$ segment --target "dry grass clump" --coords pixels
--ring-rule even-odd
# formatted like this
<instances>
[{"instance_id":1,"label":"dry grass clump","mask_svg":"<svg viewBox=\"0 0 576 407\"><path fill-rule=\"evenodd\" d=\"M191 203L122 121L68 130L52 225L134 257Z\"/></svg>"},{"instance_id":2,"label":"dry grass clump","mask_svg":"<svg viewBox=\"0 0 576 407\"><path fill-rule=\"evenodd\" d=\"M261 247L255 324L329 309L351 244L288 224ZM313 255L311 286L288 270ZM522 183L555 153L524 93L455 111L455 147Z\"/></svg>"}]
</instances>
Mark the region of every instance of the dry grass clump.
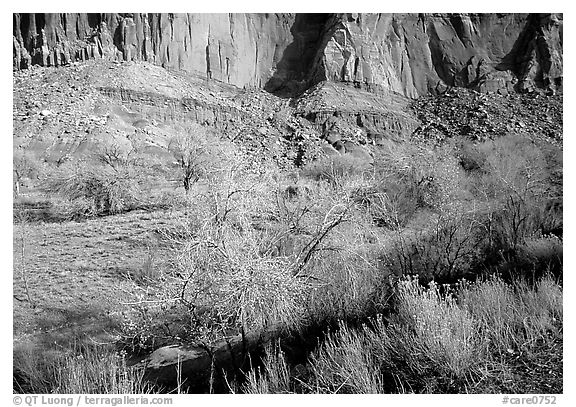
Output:
<instances>
[{"instance_id":1,"label":"dry grass clump","mask_svg":"<svg viewBox=\"0 0 576 407\"><path fill-rule=\"evenodd\" d=\"M14 363L16 373L14 379L14 391L20 393L101 394L135 394L152 392L152 386L144 380L144 370L126 366L125 354L115 352L111 349L93 345L81 345L66 351L59 350L41 353L31 350L16 353Z\"/></svg>"},{"instance_id":2,"label":"dry grass clump","mask_svg":"<svg viewBox=\"0 0 576 407\"><path fill-rule=\"evenodd\" d=\"M475 322L469 313L457 305L455 299L450 292L441 293L437 285L431 282L429 288L425 289L414 278L399 282L397 305L397 313L391 323L394 328L391 331L396 344L404 344L403 352L409 368L418 373L425 373L429 368L443 375L463 380L469 372L473 369L478 360L476 329Z\"/></svg>"},{"instance_id":3,"label":"dry grass clump","mask_svg":"<svg viewBox=\"0 0 576 407\"><path fill-rule=\"evenodd\" d=\"M535 287L530 287L524 280L519 280L511 285L504 282L501 278L493 277L483 282L461 287L458 292L460 306L468 310L480 324L479 328L487 346L493 351L497 351L501 353L521 349L528 349L538 340L546 337L547 332L555 332L558 322L562 321L562 288L548 275L536 282Z\"/></svg>"},{"instance_id":4,"label":"dry grass clump","mask_svg":"<svg viewBox=\"0 0 576 407\"><path fill-rule=\"evenodd\" d=\"M307 320L320 322L337 319L358 319L375 312L381 311L385 306L385 298L388 287L388 281L378 267L376 249L372 254L368 249L363 254L361 248L353 248L352 253L344 251L341 245L338 251L327 252L319 255L314 270L314 282L313 289L308 291L307 302Z\"/></svg>"},{"instance_id":5,"label":"dry grass clump","mask_svg":"<svg viewBox=\"0 0 576 407\"><path fill-rule=\"evenodd\" d=\"M365 330L356 331L343 326L337 333L328 335L325 342L321 346L316 354L309 358L313 377L309 384L309 388L315 393L384 393L384 385L379 363L374 353L370 351L369 340Z\"/></svg>"},{"instance_id":6,"label":"dry grass clump","mask_svg":"<svg viewBox=\"0 0 576 407\"><path fill-rule=\"evenodd\" d=\"M262 360L262 365L250 370L246 376L246 382L242 385L241 392L248 394L281 394L292 393L291 386L291 378L290 371L284 355L278 344L276 345L268 345L265 350L265 355Z\"/></svg>"},{"instance_id":7,"label":"dry grass clump","mask_svg":"<svg viewBox=\"0 0 576 407\"><path fill-rule=\"evenodd\" d=\"M337 331L328 334L315 352L309 357L306 370L308 375L299 381L305 391L321 393L439 392L443 393L485 391L493 384L493 391L506 391L505 377L515 374L515 370L538 364L539 358L547 358L546 349L555 347L556 340L561 339L562 288L548 275L531 286L524 282L509 284L496 277L483 281L440 286L433 283L425 288L414 278L400 280L397 285L393 313L387 318L380 316L357 328L349 327L344 322ZM262 382L251 380L248 388L256 392L274 388L273 375L267 375L266 388L258 387ZM284 378L277 383L280 389L286 390L288 381ZM521 391L522 386L513 388Z\"/></svg>"},{"instance_id":8,"label":"dry grass clump","mask_svg":"<svg viewBox=\"0 0 576 407\"><path fill-rule=\"evenodd\" d=\"M124 357L116 353L85 348L80 354L68 354L58 359L54 365L55 385L53 389L54 393L73 394L91 393L102 394L128 394L151 393L151 386L144 379L144 371L127 367Z\"/></svg>"}]
</instances>

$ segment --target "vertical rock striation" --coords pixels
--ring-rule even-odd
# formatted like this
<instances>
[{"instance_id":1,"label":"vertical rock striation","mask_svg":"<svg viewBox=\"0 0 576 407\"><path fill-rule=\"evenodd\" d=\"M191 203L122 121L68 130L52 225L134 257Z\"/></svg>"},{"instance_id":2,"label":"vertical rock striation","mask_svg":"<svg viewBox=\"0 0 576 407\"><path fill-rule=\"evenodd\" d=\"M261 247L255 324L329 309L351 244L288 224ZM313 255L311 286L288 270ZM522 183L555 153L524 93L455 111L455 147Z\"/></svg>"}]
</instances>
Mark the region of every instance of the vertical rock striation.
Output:
<instances>
[{"instance_id":1,"label":"vertical rock striation","mask_svg":"<svg viewBox=\"0 0 576 407\"><path fill-rule=\"evenodd\" d=\"M368 90L396 92L409 97L444 91L449 86L470 87L482 92L529 91L536 87L557 91L562 85L562 15L549 14L230 14L126 13L122 14L13 14L13 69L26 69L32 65L59 66L75 61L96 58L131 61L136 60L149 61L167 68L199 73L207 78L243 87L262 87L269 91L290 96L297 94L324 80L349 83Z\"/></svg>"},{"instance_id":2,"label":"vertical rock striation","mask_svg":"<svg viewBox=\"0 0 576 407\"><path fill-rule=\"evenodd\" d=\"M344 14L333 17L327 24L322 46L318 49L307 79L312 83L322 80L349 82L368 89L393 91L411 97L442 91L449 86L471 87L482 92L491 91L509 92L513 89L522 90L539 87L556 89L562 87L562 16L550 14Z\"/></svg>"},{"instance_id":3,"label":"vertical rock striation","mask_svg":"<svg viewBox=\"0 0 576 407\"><path fill-rule=\"evenodd\" d=\"M128 61L138 60L149 61L167 68L200 73L210 78L239 86L262 87L270 75L271 68L276 65L286 45L291 41L290 30L295 16L287 14L175 14L128 13L122 14L13 14L14 44L14 69L28 68L32 65L59 66L70 62L94 58L103 58Z\"/></svg>"}]
</instances>

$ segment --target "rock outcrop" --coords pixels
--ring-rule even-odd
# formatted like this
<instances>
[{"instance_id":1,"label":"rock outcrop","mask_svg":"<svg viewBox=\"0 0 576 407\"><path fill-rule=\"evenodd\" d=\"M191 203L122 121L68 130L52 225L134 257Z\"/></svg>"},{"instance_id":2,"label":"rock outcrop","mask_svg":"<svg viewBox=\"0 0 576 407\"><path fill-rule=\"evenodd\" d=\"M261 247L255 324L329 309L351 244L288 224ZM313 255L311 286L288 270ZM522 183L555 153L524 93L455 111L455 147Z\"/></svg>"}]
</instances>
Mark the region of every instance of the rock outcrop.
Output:
<instances>
[{"instance_id":1,"label":"rock outcrop","mask_svg":"<svg viewBox=\"0 0 576 407\"><path fill-rule=\"evenodd\" d=\"M199 73L207 78L243 87L259 87L282 95L293 96L324 80L349 83L368 90L397 92L412 98L431 93L440 93L453 86L468 87L483 92L529 91L536 87L557 91L562 85L562 15L545 14L184 14L125 13L121 14L14 14L13 69L24 69L32 65L57 66L80 60L99 58L149 61L167 68Z\"/></svg>"}]
</instances>

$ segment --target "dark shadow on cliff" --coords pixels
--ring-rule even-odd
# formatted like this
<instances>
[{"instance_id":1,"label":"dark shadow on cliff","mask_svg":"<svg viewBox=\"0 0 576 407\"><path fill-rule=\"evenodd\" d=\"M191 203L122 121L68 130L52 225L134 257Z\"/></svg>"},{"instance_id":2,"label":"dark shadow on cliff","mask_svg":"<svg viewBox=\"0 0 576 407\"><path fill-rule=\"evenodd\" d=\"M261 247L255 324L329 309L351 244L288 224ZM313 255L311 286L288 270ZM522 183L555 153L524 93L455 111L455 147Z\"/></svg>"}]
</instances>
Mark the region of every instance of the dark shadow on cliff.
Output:
<instances>
[{"instance_id":1,"label":"dark shadow on cliff","mask_svg":"<svg viewBox=\"0 0 576 407\"><path fill-rule=\"evenodd\" d=\"M549 71L551 63L550 55L544 52L543 47L540 47L541 29L541 19L546 15L540 14L530 14L527 19L526 24L524 28L508 54L502 58L501 62L495 67L498 70L511 70L519 79L524 77L530 69L534 57L530 57L534 53L540 67L535 78L536 85L540 87L545 88L551 85L550 81L544 81L543 71ZM552 85L558 86L559 82Z\"/></svg>"},{"instance_id":2,"label":"dark shadow on cliff","mask_svg":"<svg viewBox=\"0 0 576 407\"><path fill-rule=\"evenodd\" d=\"M530 54L535 46L535 42L538 35L539 21L540 16L537 14L529 14L526 18L524 26L508 53L503 57L493 66L491 70L500 71L512 71L516 77L521 77L526 71L531 59ZM453 55L447 54L447 50L439 36L434 25L428 25L429 39L429 47L433 66L436 73L440 79L450 86L460 86L469 87L474 85L474 83L467 83L466 76L466 71L469 67L468 65L458 66L452 62ZM483 57L474 50L474 45L465 37L461 18L457 16L451 16L449 21L457 36L468 51L472 50L474 56L481 58ZM493 15L483 15L479 18L493 18ZM461 54L459 59L464 62L465 58L465 54Z\"/></svg>"},{"instance_id":3,"label":"dark shadow on cliff","mask_svg":"<svg viewBox=\"0 0 576 407\"><path fill-rule=\"evenodd\" d=\"M316 13L312 14L298 14L290 30L294 41L286 47L281 58L277 64L275 73L267 82L264 87L265 90L277 96L284 98L290 98L299 94L308 88L311 84L311 79L319 50L322 45L324 35L327 25L333 18L332 14L325 14Z\"/></svg>"},{"instance_id":4,"label":"dark shadow on cliff","mask_svg":"<svg viewBox=\"0 0 576 407\"><path fill-rule=\"evenodd\" d=\"M525 25L521 33L516 40L512 48L502 59L494 69L501 71L506 70L510 70L517 76L521 76L523 65L529 52L530 44L535 38L537 27L537 19L536 15L532 14L528 16L528 17Z\"/></svg>"}]
</instances>

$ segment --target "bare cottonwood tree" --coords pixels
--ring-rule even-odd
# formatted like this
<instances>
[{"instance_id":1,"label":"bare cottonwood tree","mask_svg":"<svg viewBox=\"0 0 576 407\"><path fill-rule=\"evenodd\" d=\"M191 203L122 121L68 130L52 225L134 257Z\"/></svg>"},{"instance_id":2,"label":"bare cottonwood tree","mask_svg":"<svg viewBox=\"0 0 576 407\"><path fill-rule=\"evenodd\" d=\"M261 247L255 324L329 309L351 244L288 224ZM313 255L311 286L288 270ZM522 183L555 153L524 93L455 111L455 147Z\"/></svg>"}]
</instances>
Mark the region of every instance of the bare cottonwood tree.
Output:
<instances>
[{"instance_id":1,"label":"bare cottonwood tree","mask_svg":"<svg viewBox=\"0 0 576 407\"><path fill-rule=\"evenodd\" d=\"M29 179L38 178L40 172L40 168L39 160L33 157L31 154L20 151L15 151L13 158L13 191L14 197L19 196L23 179L27 178Z\"/></svg>"},{"instance_id":2,"label":"bare cottonwood tree","mask_svg":"<svg viewBox=\"0 0 576 407\"><path fill-rule=\"evenodd\" d=\"M176 160L181 169L180 179L187 194L192 184L198 181L204 172L207 156L207 144L204 130L199 126L190 128L171 139L168 148L170 152Z\"/></svg>"},{"instance_id":3,"label":"bare cottonwood tree","mask_svg":"<svg viewBox=\"0 0 576 407\"><path fill-rule=\"evenodd\" d=\"M133 149L126 151L117 144L113 144L104 147L100 153L98 154L98 158L101 162L110 166L113 170L118 171L118 168L129 164L133 155L135 154L135 150Z\"/></svg>"}]
</instances>

